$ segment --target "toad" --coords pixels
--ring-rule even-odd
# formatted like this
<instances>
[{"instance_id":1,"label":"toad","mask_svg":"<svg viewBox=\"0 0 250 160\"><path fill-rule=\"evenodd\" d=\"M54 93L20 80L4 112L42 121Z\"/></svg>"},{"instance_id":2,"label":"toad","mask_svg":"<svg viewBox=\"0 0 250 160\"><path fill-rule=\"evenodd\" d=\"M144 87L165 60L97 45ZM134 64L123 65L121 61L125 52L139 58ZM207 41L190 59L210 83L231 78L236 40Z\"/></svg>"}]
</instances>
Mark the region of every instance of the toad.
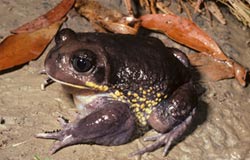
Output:
<instances>
[{"instance_id":1,"label":"toad","mask_svg":"<svg viewBox=\"0 0 250 160\"><path fill-rule=\"evenodd\" d=\"M74 102L79 110L79 115L73 122L69 122L65 119L61 117L57 118L61 125L62 129L57 131L41 133L35 136L39 138L52 139L57 140L51 150L52 154L61 149L67 146L78 144L121 145L127 143L133 139L135 134L142 133L152 128L160 134L154 136L145 138L145 140L155 141L151 144L131 154L132 155L140 155L146 152L150 152L164 146L164 155L168 152L173 143L181 138L192 122L195 112L197 104L197 94L192 79L189 62L185 54L178 49L166 47L160 40L152 37L143 37L131 35L114 34L106 33L77 33L67 28L60 31L55 38L56 45L48 54L45 61L45 71L48 76L50 81L55 81L61 83L68 92L73 95Z\"/></svg>"}]
</instances>

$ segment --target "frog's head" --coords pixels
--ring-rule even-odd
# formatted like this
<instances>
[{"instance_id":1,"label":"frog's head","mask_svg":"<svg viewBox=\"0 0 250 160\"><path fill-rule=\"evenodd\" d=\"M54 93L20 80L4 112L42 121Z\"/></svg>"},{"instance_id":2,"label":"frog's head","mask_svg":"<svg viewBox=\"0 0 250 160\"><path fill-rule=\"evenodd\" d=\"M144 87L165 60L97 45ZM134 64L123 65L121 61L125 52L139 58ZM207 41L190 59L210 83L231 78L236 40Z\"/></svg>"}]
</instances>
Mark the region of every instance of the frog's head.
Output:
<instances>
[{"instance_id":1,"label":"frog's head","mask_svg":"<svg viewBox=\"0 0 250 160\"><path fill-rule=\"evenodd\" d=\"M173 55L173 49L165 47L161 41L155 38L116 34L92 33L76 33L69 29L63 29L55 37L56 46L50 51L45 61L45 68L46 72L50 78L64 85L80 89L86 89L94 91L105 91L117 89L123 92L136 92L141 88L148 90L153 86L155 92L164 91L171 92L180 82L178 81L186 81L187 68Z\"/></svg>"},{"instance_id":2,"label":"frog's head","mask_svg":"<svg viewBox=\"0 0 250 160\"><path fill-rule=\"evenodd\" d=\"M108 90L107 81L109 70L104 50L95 43L93 43L87 38L81 38L73 31L69 29L63 29L56 35L55 39L56 45L49 53L46 58L45 63L45 70L47 74L51 79L64 85L80 89L96 90L100 91L104 91Z\"/></svg>"}]
</instances>

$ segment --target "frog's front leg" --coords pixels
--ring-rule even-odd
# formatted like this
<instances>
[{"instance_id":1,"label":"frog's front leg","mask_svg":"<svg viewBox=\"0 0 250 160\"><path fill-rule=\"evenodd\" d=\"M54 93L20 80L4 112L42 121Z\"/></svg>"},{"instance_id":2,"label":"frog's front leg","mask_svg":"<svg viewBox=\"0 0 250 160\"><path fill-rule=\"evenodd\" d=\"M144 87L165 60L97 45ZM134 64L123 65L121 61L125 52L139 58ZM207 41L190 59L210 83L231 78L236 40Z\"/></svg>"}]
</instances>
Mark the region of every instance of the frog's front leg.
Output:
<instances>
[{"instance_id":1,"label":"frog's front leg","mask_svg":"<svg viewBox=\"0 0 250 160\"><path fill-rule=\"evenodd\" d=\"M159 134L155 136L145 138L144 140L148 140L155 141L153 144L149 145L142 149L132 154L133 155L140 155L146 152L150 152L155 150L165 145L164 152L163 150L163 155L166 155L170 148L172 144L180 138L188 128L192 122L193 116L195 112L197 104L197 97L195 89L193 84L190 82L179 87L167 100L162 102L154 108L153 112L152 112L148 121L149 123Z\"/></svg>"},{"instance_id":2,"label":"frog's front leg","mask_svg":"<svg viewBox=\"0 0 250 160\"><path fill-rule=\"evenodd\" d=\"M49 132L41 133L36 135L37 138L53 139L58 140L54 145L51 150L51 154L52 154L61 149L67 146L78 144L92 143L96 144L107 145L118 145L123 144L129 141L133 134L135 127L134 118L126 104L117 102L109 103L109 106L104 106L96 111L83 118L77 119L76 118L75 122L69 123L60 117L59 120L63 129L55 132Z\"/></svg>"}]
</instances>

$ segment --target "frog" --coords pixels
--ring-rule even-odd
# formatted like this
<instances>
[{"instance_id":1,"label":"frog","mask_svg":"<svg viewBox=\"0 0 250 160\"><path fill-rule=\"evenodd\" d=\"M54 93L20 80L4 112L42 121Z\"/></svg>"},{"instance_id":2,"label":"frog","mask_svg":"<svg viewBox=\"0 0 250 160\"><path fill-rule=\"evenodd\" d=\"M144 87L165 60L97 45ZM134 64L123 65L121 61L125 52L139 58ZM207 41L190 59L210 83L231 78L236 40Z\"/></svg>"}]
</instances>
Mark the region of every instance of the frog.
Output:
<instances>
[{"instance_id":1,"label":"frog","mask_svg":"<svg viewBox=\"0 0 250 160\"><path fill-rule=\"evenodd\" d=\"M151 129L156 131L155 135L145 138L144 141L152 141L152 143L130 154L132 156L139 155L156 150L164 146L163 155L167 154L172 146L183 137L192 124L196 111L198 99L192 72L192 67L185 53L178 49L165 46L162 41L154 37L146 36L120 34L89 32L76 32L68 28L64 28L55 35L55 45L49 52L45 60L44 67L49 81L57 82L61 84L66 91L73 96L75 104L79 111L77 117L71 123L65 117L57 117L62 129L36 134L36 138L51 139L57 140L50 151L51 155L65 147L78 144L94 144L108 146L115 146L125 144L134 140L139 134L139 137Z\"/></svg>"}]
</instances>

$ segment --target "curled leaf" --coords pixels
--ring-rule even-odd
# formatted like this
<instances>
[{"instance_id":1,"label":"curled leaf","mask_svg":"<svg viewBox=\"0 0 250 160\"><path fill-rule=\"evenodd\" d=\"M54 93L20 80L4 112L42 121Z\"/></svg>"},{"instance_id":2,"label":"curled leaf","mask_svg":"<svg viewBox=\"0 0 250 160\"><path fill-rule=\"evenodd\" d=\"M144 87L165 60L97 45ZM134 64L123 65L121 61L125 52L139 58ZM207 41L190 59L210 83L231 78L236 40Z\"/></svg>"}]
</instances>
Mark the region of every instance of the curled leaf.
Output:
<instances>
[{"instance_id":1,"label":"curled leaf","mask_svg":"<svg viewBox=\"0 0 250 160\"><path fill-rule=\"evenodd\" d=\"M221 64L226 66L220 68L214 67L212 68L215 69L222 70L222 68L225 68L225 74L228 74L228 76L221 76L227 78L231 77L232 72L235 77L240 84L240 85L245 86L246 84L246 78L248 73L247 69L238 63L226 56L212 38L191 21L188 19L180 17L176 15L168 14L153 14L151 15L145 15L140 17L141 21L141 25L146 28L156 30L165 33L169 37L175 41L182 44L201 52L205 52L207 56L211 56L215 60L223 62ZM208 72L206 73L210 75L211 69L204 69ZM229 68L232 71L227 72ZM215 64L214 62L210 64ZM216 79L214 76L213 79ZM224 78L217 78L222 79Z\"/></svg>"},{"instance_id":2,"label":"curled leaf","mask_svg":"<svg viewBox=\"0 0 250 160\"><path fill-rule=\"evenodd\" d=\"M32 32L39 29L49 26L49 25L54 23L62 19L68 12L71 9L75 2L75 0L64 0L55 7L49 11L45 14L25 24L18 28L11 31L13 33L17 33Z\"/></svg>"},{"instance_id":3,"label":"curled leaf","mask_svg":"<svg viewBox=\"0 0 250 160\"><path fill-rule=\"evenodd\" d=\"M247 73L249 76L250 74L243 66L236 62L233 62L233 67L235 75L235 77L239 83L243 86L246 86Z\"/></svg>"},{"instance_id":4,"label":"curled leaf","mask_svg":"<svg viewBox=\"0 0 250 160\"><path fill-rule=\"evenodd\" d=\"M40 29L36 31L28 33L28 32L9 36L0 43L0 70L8 69L8 68L22 64L23 64L39 57L43 51L47 46L54 36L58 30L62 22L63 21L59 21L45 28Z\"/></svg>"},{"instance_id":5,"label":"curled leaf","mask_svg":"<svg viewBox=\"0 0 250 160\"><path fill-rule=\"evenodd\" d=\"M142 19L141 25L146 28L156 30L164 33L169 37L175 41L182 44L199 51L201 52L205 52L210 54L215 58L219 59L220 60L227 60L227 58L221 50L213 39L203 31L194 23L188 19L176 15L168 14L153 14L149 15L145 15L140 17L141 21Z\"/></svg>"},{"instance_id":6,"label":"curled leaf","mask_svg":"<svg viewBox=\"0 0 250 160\"><path fill-rule=\"evenodd\" d=\"M207 54L202 53L198 53L196 54L187 54L188 57L192 66L194 66L199 73L200 75L201 80L206 81L216 81L228 78L230 78L234 77L234 72L227 64L226 66L224 61L220 61L215 59L210 56L205 55Z\"/></svg>"}]
</instances>

